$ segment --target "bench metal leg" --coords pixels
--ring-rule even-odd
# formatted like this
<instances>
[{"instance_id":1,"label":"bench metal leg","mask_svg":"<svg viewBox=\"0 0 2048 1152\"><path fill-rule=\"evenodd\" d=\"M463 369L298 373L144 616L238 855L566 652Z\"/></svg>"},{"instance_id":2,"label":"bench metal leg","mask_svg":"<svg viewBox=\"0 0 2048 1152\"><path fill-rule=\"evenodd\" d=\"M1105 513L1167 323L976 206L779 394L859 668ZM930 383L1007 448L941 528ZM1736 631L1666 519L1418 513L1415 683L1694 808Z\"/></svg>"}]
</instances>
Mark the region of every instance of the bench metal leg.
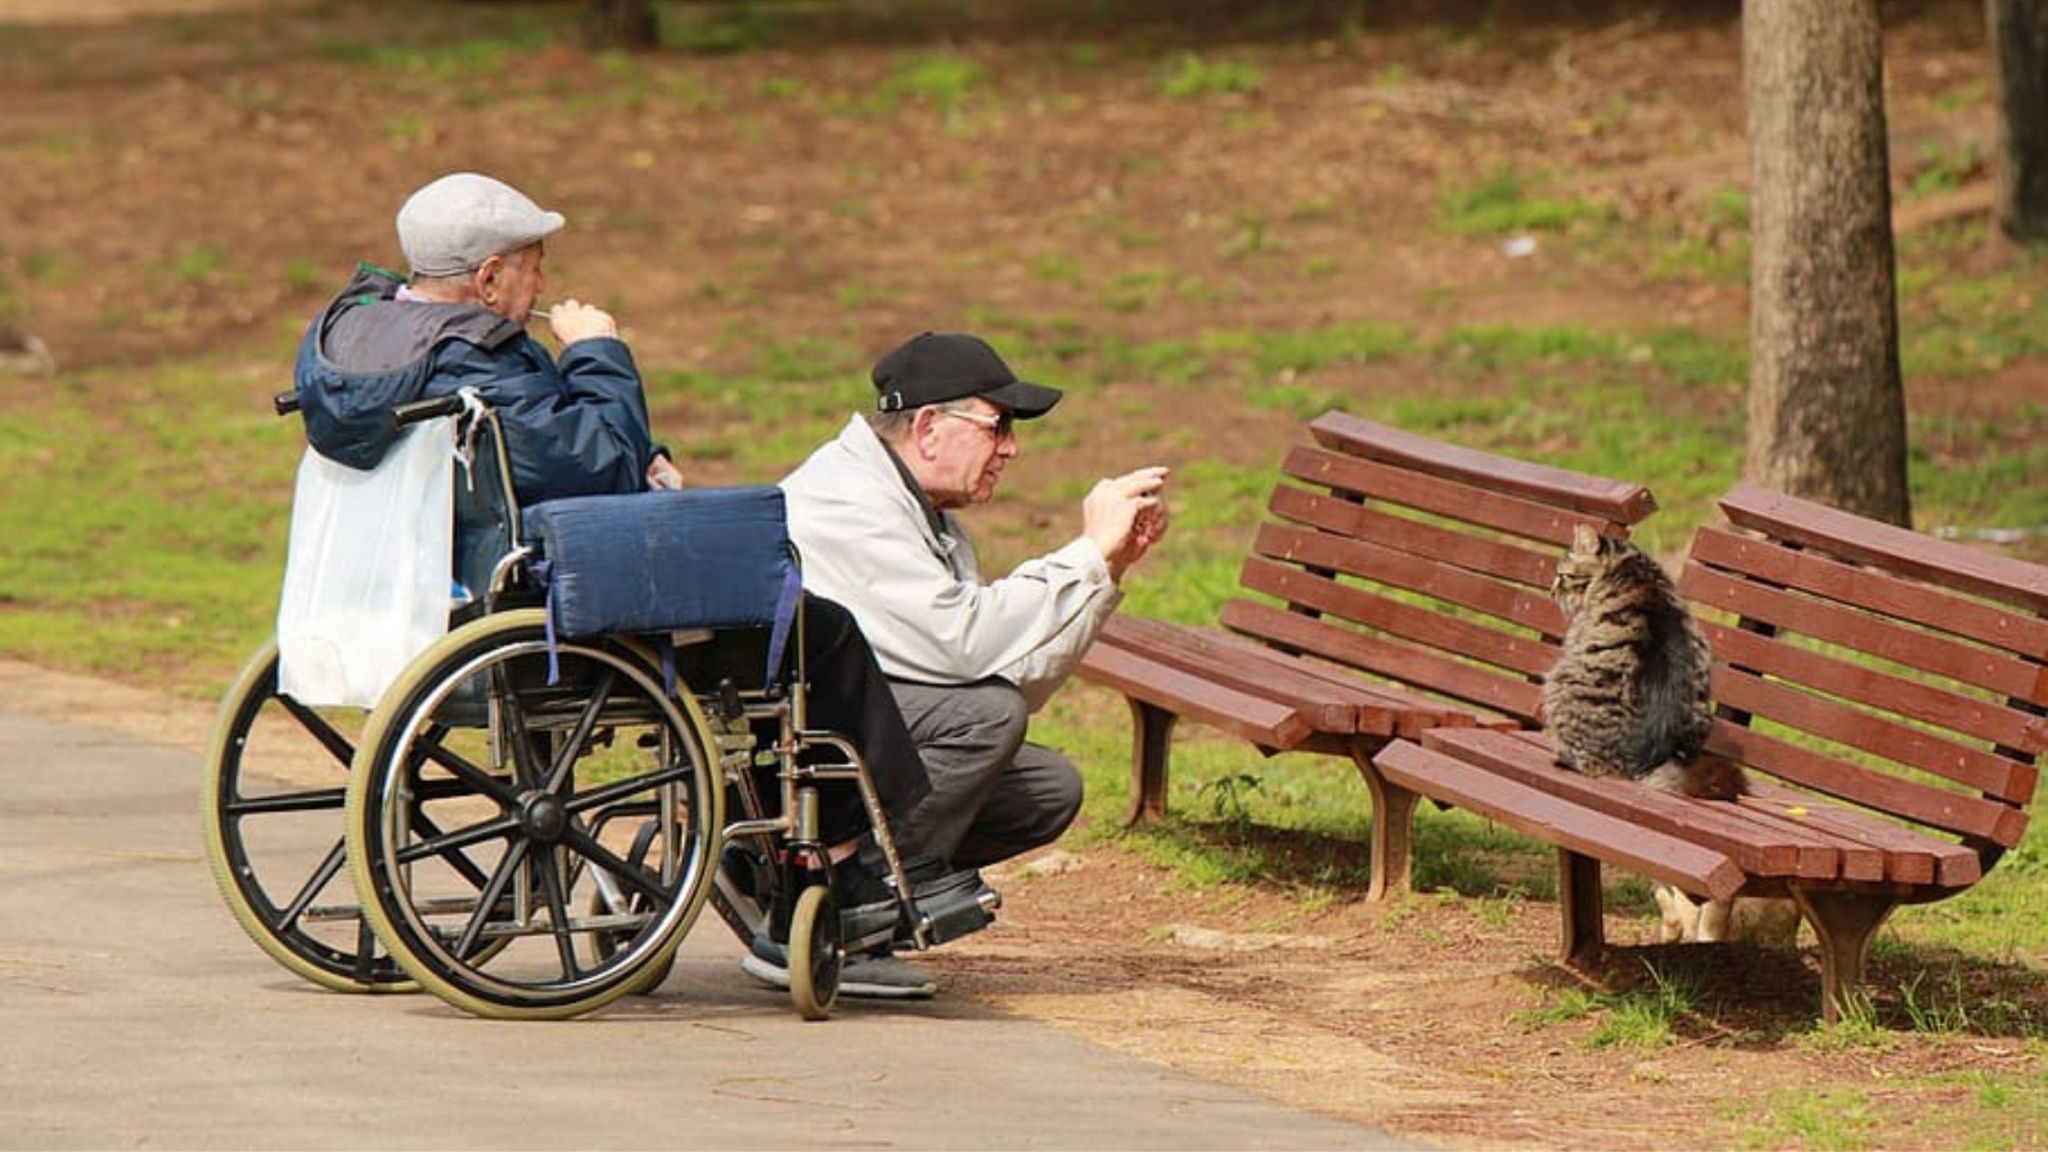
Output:
<instances>
[{"instance_id":1,"label":"bench metal leg","mask_svg":"<svg viewBox=\"0 0 2048 1152\"><path fill-rule=\"evenodd\" d=\"M1419 795L1388 780L1371 761L1371 750L1355 747L1350 754L1369 789L1373 807L1368 902L1378 902L1392 893L1408 891L1412 885L1411 870L1414 814Z\"/></svg>"},{"instance_id":2,"label":"bench metal leg","mask_svg":"<svg viewBox=\"0 0 2048 1152\"><path fill-rule=\"evenodd\" d=\"M1129 805L1123 821L1127 827L1147 821L1163 820L1167 811L1168 766L1171 733L1178 718L1176 714L1137 699L1127 697L1133 720L1132 780Z\"/></svg>"},{"instance_id":3,"label":"bench metal leg","mask_svg":"<svg viewBox=\"0 0 2048 1152\"><path fill-rule=\"evenodd\" d=\"M1597 859L1559 848L1559 895L1562 917L1561 953L1567 963L1588 964L1598 959L1604 950L1604 910L1600 863Z\"/></svg>"},{"instance_id":4,"label":"bench metal leg","mask_svg":"<svg viewBox=\"0 0 2048 1152\"><path fill-rule=\"evenodd\" d=\"M1862 986L1869 944L1879 926L1899 902L1890 896L1807 889L1794 884L1790 893L1805 919L1813 926L1820 948L1822 967L1822 1016L1829 1024L1837 1021L1846 1003L1845 998Z\"/></svg>"}]
</instances>

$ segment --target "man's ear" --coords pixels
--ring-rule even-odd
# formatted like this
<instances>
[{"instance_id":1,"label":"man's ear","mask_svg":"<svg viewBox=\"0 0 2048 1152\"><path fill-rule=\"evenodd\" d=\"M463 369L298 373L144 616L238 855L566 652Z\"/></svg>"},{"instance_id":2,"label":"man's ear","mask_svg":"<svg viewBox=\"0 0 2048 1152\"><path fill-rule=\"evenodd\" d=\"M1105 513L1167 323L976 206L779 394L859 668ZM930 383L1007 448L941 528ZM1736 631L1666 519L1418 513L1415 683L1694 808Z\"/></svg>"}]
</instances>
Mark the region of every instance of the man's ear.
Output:
<instances>
[{"instance_id":1,"label":"man's ear","mask_svg":"<svg viewBox=\"0 0 2048 1152\"><path fill-rule=\"evenodd\" d=\"M502 257L494 254L477 267L472 274L471 285L476 298L487 307L495 305L504 261Z\"/></svg>"},{"instance_id":2,"label":"man's ear","mask_svg":"<svg viewBox=\"0 0 2048 1152\"><path fill-rule=\"evenodd\" d=\"M941 410L936 406L928 405L916 409L913 414L911 429L911 441L920 454L928 456L933 453L928 446L930 437L935 434L935 427L941 419Z\"/></svg>"}]
</instances>

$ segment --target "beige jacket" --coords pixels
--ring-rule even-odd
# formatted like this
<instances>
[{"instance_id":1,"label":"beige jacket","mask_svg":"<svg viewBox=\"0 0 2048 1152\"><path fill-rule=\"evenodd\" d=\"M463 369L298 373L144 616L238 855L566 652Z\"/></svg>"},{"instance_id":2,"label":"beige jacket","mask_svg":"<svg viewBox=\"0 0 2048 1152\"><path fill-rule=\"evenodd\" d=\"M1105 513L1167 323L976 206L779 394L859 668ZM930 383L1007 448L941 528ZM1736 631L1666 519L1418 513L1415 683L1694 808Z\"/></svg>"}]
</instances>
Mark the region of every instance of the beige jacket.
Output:
<instances>
[{"instance_id":1,"label":"beige jacket","mask_svg":"<svg viewBox=\"0 0 2048 1152\"><path fill-rule=\"evenodd\" d=\"M1018 685L1036 711L1066 678L1122 598L1099 548L1084 536L1018 567L1005 577L984 583L971 542L950 512L937 532L880 438L859 415L781 483L788 500L790 532L801 552L805 588L851 610L890 678L937 684L959 684L999 675Z\"/></svg>"}]
</instances>

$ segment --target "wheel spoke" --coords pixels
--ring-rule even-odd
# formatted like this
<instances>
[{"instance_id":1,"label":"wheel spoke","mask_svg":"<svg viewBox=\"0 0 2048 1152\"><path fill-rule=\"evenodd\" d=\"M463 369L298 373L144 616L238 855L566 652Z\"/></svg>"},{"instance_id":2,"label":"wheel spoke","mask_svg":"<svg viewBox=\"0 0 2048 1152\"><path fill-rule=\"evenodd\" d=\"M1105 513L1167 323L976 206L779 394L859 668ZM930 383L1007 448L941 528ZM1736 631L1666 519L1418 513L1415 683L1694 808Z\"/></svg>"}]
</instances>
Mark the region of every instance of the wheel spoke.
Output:
<instances>
[{"instance_id":1,"label":"wheel spoke","mask_svg":"<svg viewBox=\"0 0 2048 1152\"><path fill-rule=\"evenodd\" d=\"M581 712L569 737L563 744L543 786L548 792L559 792L569 779L585 743L589 738L604 707L609 701L616 676L616 671L607 667L591 698Z\"/></svg>"},{"instance_id":2,"label":"wheel spoke","mask_svg":"<svg viewBox=\"0 0 2048 1152\"><path fill-rule=\"evenodd\" d=\"M453 846L440 853L442 861L474 886L480 888L487 884L488 876L459 846ZM414 835L424 840L445 841L446 834L437 824L415 805L411 817L411 825Z\"/></svg>"},{"instance_id":3,"label":"wheel spoke","mask_svg":"<svg viewBox=\"0 0 2048 1152\"><path fill-rule=\"evenodd\" d=\"M324 890L327 885L339 871L345 861L345 842L338 839L289 905L282 910L273 925L280 930L286 930L295 925L320 891Z\"/></svg>"},{"instance_id":4,"label":"wheel spoke","mask_svg":"<svg viewBox=\"0 0 2048 1152\"><path fill-rule=\"evenodd\" d=\"M528 854L527 845L524 841L515 841L504 859L481 893L477 906L456 944L455 953L459 956L473 955L486 923Z\"/></svg>"},{"instance_id":5,"label":"wheel spoke","mask_svg":"<svg viewBox=\"0 0 2048 1152\"><path fill-rule=\"evenodd\" d=\"M460 855L459 849L493 840L517 840L513 835L520 827L518 819L503 816L467 827L424 838L396 850L394 856L397 863L404 864L417 863L430 857Z\"/></svg>"},{"instance_id":6,"label":"wheel spoke","mask_svg":"<svg viewBox=\"0 0 2048 1152\"><path fill-rule=\"evenodd\" d=\"M565 834L564 840L579 851L594 865L598 865L626 887L665 907L672 902L671 894L645 878L644 871L616 855L581 829L573 829Z\"/></svg>"},{"instance_id":7,"label":"wheel spoke","mask_svg":"<svg viewBox=\"0 0 2048 1152\"><path fill-rule=\"evenodd\" d=\"M504 711L500 726L512 753L515 791L523 791L540 787L541 765L545 760L534 747L519 694L511 683L507 663L501 662L492 666L493 695Z\"/></svg>"},{"instance_id":8,"label":"wheel spoke","mask_svg":"<svg viewBox=\"0 0 2048 1152\"><path fill-rule=\"evenodd\" d=\"M254 815L267 815L343 808L346 797L345 788L333 788L279 794L253 798L239 798L226 807L226 814L236 818Z\"/></svg>"},{"instance_id":9,"label":"wheel spoke","mask_svg":"<svg viewBox=\"0 0 2048 1152\"><path fill-rule=\"evenodd\" d=\"M573 814L582 814L666 784L690 778L694 769L686 762L678 762L662 770L630 778L563 798L566 809Z\"/></svg>"},{"instance_id":10,"label":"wheel spoke","mask_svg":"<svg viewBox=\"0 0 2048 1152\"><path fill-rule=\"evenodd\" d=\"M552 854L535 854L531 858L550 916L552 934L565 979L573 980L581 975L582 970L574 955L572 923L565 892Z\"/></svg>"},{"instance_id":11,"label":"wheel spoke","mask_svg":"<svg viewBox=\"0 0 2048 1152\"><path fill-rule=\"evenodd\" d=\"M427 760L446 770L473 791L489 797L505 807L516 803L516 792L504 779L476 765L441 742L447 731L436 725L430 739L424 738L414 746L415 755L409 766L419 787L425 790L429 799L461 794L453 791L435 791L449 788L454 782L431 782L418 780L417 771Z\"/></svg>"},{"instance_id":12,"label":"wheel spoke","mask_svg":"<svg viewBox=\"0 0 2048 1152\"><path fill-rule=\"evenodd\" d=\"M355 749L352 743L315 711L289 696L279 693L274 698L330 753L346 772L353 760Z\"/></svg>"}]
</instances>

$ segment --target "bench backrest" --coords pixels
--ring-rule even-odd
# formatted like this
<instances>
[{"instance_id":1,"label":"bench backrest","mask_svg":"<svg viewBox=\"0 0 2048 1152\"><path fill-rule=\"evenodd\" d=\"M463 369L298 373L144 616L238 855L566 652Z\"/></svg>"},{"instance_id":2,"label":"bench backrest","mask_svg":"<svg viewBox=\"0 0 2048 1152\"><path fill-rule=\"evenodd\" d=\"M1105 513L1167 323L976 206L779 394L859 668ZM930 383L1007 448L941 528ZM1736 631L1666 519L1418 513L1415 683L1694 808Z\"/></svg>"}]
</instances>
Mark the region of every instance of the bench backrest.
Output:
<instances>
[{"instance_id":1,"label":"bench backrest","mask_svg":"<svg viewBox=\"0 0 2048 1152\"><path fill-rule=\"evenodd\" d=\"M1728 524L1698 530L1681 581L1715 651L1714 693L1721 716L1708 748L1797 788L1817 791L1954 838L1975 849L1984 868L2021 839L2048 730L2048 569L1867 519L1746 484L1720 500ZM1894 881L1968 881L1968 877L1887 877Z\"/></svg>"},{"instance_id":2,"label":"bench backrest","mask_svg":"<svg viewBox=\"0 0 2048 1152\"><path fill-rule=\"evenodd\" d=\"M1240 575L1241 588L1266 598L1240 597L1227 604L1220 619L1226 627L1284 650L1319 657L1535 725L1542 678L1554 660L1565 620L1549 591L1556 563L1579 522L1619 536L1656 509L1647 488L1442 443L1335 411L1310 424L1315 445L1291 449L1268 507L1273 518L1261 526Z\"/></svg>"}]
</instances>

